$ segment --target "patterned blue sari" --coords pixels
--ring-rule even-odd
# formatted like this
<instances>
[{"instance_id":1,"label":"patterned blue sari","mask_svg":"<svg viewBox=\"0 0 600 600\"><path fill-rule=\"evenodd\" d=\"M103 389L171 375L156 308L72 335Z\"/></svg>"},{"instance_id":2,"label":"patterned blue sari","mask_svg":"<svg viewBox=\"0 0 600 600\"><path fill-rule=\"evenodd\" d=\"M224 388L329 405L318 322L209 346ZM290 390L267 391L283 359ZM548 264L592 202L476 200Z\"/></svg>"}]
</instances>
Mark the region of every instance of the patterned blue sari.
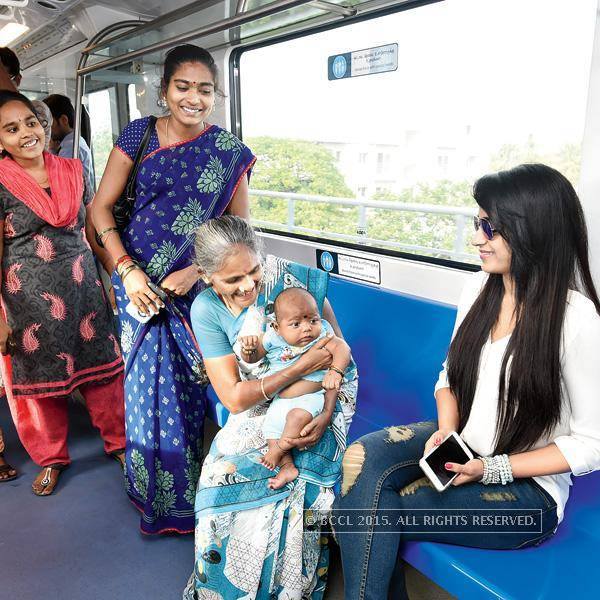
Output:
<instances>
[{"instance_id":1,"label":"patterned blue sari","mask_svg":"<svg viewBox=\"0 0 600 600\"><path fill-rule=\"evenodd\" d=\"M342 385L331 423L318 443L305 451L293 451L299 477L279 490L269 489L268 480L274 474L259 462L267 448L262 428L268 405L264 401L241 413L230 415L225 425L215 437L202 467L196 498L195 568L184 592L184 600L284 599L288 600L321 599L324 593L328 568L328 538L321 534L321 522L325 520L334 498L333 487L341 476L341 461L346 445L347 430L355 410L357 380ZM268 256L265 272L264 293L259 296L258 305L268 314L278 293L287 287L302 287L313 293L321 309L326 294L328 277L325 272ZM269 365L259 365L251 375L239 374L250 379L263 376Z\"/></svg>"},{"instance_id":2,"label":"patterned blue sari","mask_svg":"<svg viewBox=\"0 0 600 600\"><path fill-rule=\"evenodd\" d=\"M125 361L126 485L130 498L142 514L141 529L143 533L190 532L194 529L194 498L202 457L205 387L200 381L201 359L188 323L191 303L198 290L193 289L187 295L168 302L167 307L145 324L141 324L124 312L129 300L117 275L112 274L119 312L122 348ZM156 132L139 170L136 186L136 200L130 223L122 237L125 248L157 285L171 273L191 265L194 230L206 220L219 216L225 211L242 178L247 175L254 161L252 154L235 136L216 126L212 126L192 140L153 150L158 145ZM143 119L129 125L117 142L118 149L130 146L133 138L143 135Z\"/></svg>"}]
</instances>

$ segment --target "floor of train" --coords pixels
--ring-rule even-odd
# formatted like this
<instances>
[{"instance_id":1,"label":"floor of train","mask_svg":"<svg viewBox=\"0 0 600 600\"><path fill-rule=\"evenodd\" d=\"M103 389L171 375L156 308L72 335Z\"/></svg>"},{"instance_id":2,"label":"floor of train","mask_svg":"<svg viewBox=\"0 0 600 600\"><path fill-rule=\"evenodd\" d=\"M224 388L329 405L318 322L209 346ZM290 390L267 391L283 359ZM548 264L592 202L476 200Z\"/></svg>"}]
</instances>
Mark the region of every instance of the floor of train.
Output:
<instances>
[{"instance_id":1,"label":"floor of train","mask_svg":"<svg viewBox=\"0 0 600 600\"><path fill-rule=\"evenodd\" d=\"M35 600L54 597L63 600L178 600L193 566L193 535L143 536L139 531L139 514L127 499L117 463L104 455L100 438L92 428L86 413L81 405L73 403L70 412L69 448L73 462L70 468L63 473L55 493L48 497L36 497L31 491L31 483L40 470L31 461L18 441L4 400L0 404L0 422L7 444L6 456L19 472L17 480L0 484L0 599ZM413 569L407 568L411 599L446 600L451 597ZM342 600L343 584L337 549L332 554L329 585L325 600ZM206 433L207 443L214 435L217 428L209 421Z\"/></svg>"}]
</instances>

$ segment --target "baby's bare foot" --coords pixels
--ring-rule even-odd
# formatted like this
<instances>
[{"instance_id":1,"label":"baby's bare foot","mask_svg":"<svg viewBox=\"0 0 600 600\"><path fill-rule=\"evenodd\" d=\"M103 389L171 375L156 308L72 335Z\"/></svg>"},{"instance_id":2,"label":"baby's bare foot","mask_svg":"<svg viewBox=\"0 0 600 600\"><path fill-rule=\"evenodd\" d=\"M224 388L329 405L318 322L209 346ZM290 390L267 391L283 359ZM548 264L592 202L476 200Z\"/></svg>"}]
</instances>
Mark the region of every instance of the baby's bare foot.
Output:
<instances>
[{"instance_id":1,"label":"baby's bare foot","mask_svg":"<svg viewBox=\"0 0 600 600\"><path fill-rule=\"evenodd\" d=\"M299 473L292 461L283 464L280 468L279 472L276 477L268 479L268 484L269 488L274 490L282 488L286 484L296 479Z\"/></svg>"},{"instance_id":2,"label":"baby's bare foot","mask_svg":"<svg viewBox=\"0 0 600 600\"><path fill-rule=\"evenodd\" d=\"M278 466L279 466L283 457L286 453L286 451L282 449L277 445L273 444L266 453L260 460L262 464L271 470L273 470Z\"/></svg>"}]
</instances>

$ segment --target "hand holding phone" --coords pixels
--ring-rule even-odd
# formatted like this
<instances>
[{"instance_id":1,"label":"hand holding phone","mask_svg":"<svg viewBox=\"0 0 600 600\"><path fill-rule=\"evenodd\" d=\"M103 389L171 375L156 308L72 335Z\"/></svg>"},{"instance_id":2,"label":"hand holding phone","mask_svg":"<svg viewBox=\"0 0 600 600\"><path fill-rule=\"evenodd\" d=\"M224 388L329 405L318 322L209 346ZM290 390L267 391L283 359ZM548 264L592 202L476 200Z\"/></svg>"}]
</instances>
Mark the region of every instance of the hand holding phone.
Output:
<instances>
[{"instance_id":1,"label":"hand holding phone","mask_svg":"<svg viewBox=\"0 0 600 600\"><path fill-rule=\"evenodd\" d=\"M442 442L431 450L419 461L419 465L423 471L438 491L444 491L459 474L446 469L445 464L449 462L453 463L464 464L474 458L473 454L456 432L450 432Z\"/></svg>"},{"instance_id":2,"label":"hand holding phone","mask_svg":"<svg viewBox=\"0 0 600 600\"><path fill-rule=\"evenodd\" d=\"M155 293L163 304L162 306L157 302L152 303L156 310L156 312L151 312L148 314L141 313L138 308L133 302L129 302L125 309L128 314L141 323L147 323L154 315L158 313L168 300L168 295L163 289L159 287L151 281L147 281L146 284L151 291Z\"/></svg>"}]
</instances>

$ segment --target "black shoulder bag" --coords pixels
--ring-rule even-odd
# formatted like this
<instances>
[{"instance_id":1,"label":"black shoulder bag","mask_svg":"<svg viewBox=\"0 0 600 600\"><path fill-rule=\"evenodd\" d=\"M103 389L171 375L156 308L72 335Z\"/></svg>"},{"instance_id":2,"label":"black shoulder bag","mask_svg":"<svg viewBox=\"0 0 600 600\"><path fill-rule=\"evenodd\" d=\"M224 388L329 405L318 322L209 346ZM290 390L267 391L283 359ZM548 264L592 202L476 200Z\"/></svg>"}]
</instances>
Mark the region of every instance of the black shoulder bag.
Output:
<instances>
[{"instance_id":1,"label":"black shoulder bag","mask_svg":"<svg viewBox=\"0 0 600 600\"><path fill-rule=\"evenodd\" d=\"M131 215L135 201L135 185L139 168L148 146L151 135L156 123L157 118L154 116L149 116L148 123L143 137L137 151L133 165L123 192L113 207L113 213L117 229L120 232L124 231L131 219Z\"/></svg>"}]
</instances>

